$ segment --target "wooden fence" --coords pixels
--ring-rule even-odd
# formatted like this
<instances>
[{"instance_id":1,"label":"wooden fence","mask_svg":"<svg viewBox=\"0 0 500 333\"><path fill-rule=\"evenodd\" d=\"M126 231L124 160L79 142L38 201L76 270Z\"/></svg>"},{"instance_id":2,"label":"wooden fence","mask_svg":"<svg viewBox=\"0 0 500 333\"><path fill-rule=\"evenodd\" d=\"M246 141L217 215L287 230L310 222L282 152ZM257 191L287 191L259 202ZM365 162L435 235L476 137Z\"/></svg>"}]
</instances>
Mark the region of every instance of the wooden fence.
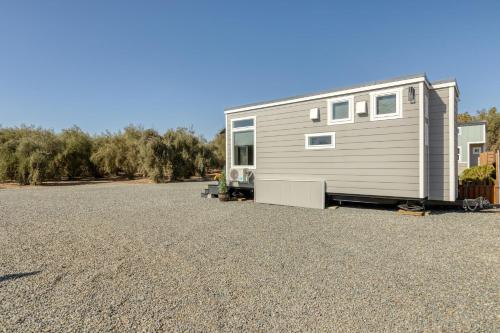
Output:
<instances>
[{"instance_id":1,"label":"wooden fence","mask_svg":"<svg viewBox=\"0 0 500 333\"><path fill-rule=\"evenodd\" d=\"M500 150L495 152L485 152L480 154L479 161L479 165L491 165L495 166L495 172L496 176L495 183L491 185L487 185L467 184L459 185L459 199L468 199L476 198L480 196L488 199L492 203L496 204L500 204Z\"/></svg>"},{"instance_id":2,"label":"wooden fence","mask_svg":"<svg viewBox=\"0 0 500 333\"><path fill-rule=\"evenodd\" d=\"M467 184L459 185L459 199L474 199L481 196L487 199L492 203L496 203L498 199L498 195L495 195L495 185L487 185ZM496 192L498 194L498 187Z\"/></svg>"},{"instance_id":3,"label":"wooden fence","mask_svg":"<svg viewBox=\"0 0 500 333\"><path fill-rule=\"evenodd\" d=\"M495 165L496 157L497 153L492 151L488 151L490 152L484 152L480 154L479 161L479 165Z\"/></svg>"}]
</instances>

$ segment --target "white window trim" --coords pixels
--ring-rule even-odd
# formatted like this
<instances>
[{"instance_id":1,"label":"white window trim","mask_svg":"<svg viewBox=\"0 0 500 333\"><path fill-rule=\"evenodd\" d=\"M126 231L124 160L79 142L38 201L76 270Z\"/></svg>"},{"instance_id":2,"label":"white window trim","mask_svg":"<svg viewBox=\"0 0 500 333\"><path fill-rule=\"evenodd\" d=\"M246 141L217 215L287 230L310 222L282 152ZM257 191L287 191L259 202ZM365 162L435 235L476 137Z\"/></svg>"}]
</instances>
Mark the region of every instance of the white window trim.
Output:
<instances>
[{"instance_id":1,"label":"white window trim","mask_svg":"<svg viewBox=\"0 0 500 333\"><path fill-rule=\"evenodd\" d=\"M246 117L243 117L231 119L230 145L229 145L231 153L231 168L242 169L246 169L244 168L255 170L256 168L256 153L257 149L256 138L256 116L250 116ZM234 133L245 131L249 130L253 130L254 136L254 149L253 153L254 157L253 161L254 161L253 165L234 165L234 156L233 141L234 141L233 137ZM250 126L234 128L234 121L245 120L247 119L253 119L253 126Z\"/></svg>"},{"instance_id":2,"label":"white window trim","mask_svg":"<svg viewBox=\"0 0 500 333\"><path fill-rule=\"evenodd\" d=\"M332 98L327 100L327 124L330 125L354 123L354 96L346 96L342 97ZM348 102L348 118L340 119L332 119L333 104L342 102Z\"/></svg>"},{"instance_id":3,"label":"white window trim","mask_svg":"<svg viewBox=\"0 0 500 333\"><path fill-rule=\"evenodd\" d=\"M460 163L464 162L462 160L462 148L461 146L457 146L458 152L458 157L459 155L458 162Z\"/></svg>"},{"instance_id":4,"label":"white window trim","mask_svg":"<svg viewBox=\"0 0 500 333\"><path fill-rule=\"evenodd\" d=\"M396 89L390 89L377 91L370 93L370 120L373 121L385 120L396 119L402 118L403 116L402 88L398 88ZM377 97L384 96L388 95L396 95L396 112L391 114L379 115L376 114L376 108L377 106L376 101Z\"/></svg>"},{"instance_id":5,"label":"white window trim","mask_svg":"<svg viewBox=\"0 0 500 333\"><path fill-rule=\"evenodd\" d=\"M325 132L321 133L317 133L305 134L305 149L311 150L324 149L335 149L336 140L335 139L335 132ZM327 145L309 145L309 138L312 137L324 136L328 136L328 135L332 137L332 143Z\"/></svg>"},{"instance_id":6,"label":"white window trim","mask_svg":"<svg viewBox=\"0 0 500 333\"><path fill-rule=\"evenodd\" d=\"M462 135L462 127L457 127L458 131L458 134L459 136Z\"/></svg>"}]
</instances>

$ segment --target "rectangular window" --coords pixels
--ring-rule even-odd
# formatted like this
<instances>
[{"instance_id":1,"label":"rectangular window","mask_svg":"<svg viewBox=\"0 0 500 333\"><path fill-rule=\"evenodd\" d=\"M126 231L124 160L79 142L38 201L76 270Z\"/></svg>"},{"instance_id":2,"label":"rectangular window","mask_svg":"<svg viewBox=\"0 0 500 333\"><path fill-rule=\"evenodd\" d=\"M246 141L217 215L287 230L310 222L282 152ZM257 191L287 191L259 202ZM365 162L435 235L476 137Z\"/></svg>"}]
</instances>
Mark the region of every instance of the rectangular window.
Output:
<instances>
[{"instance_id":1,"label":"rectangular window","mask_svg":"<svg viewBox=\"0 0 500 333\"><path fill-rule=\"evenodd\" d=\"M371 121L379 120L396 119L402 117L402 97L401 99L402 92L401 88L395 89L375 92L370 93L370 110L371 108L370 117Z\"/></svg>"},{"instance_id":2,"label":"rectangular window","mask_svg":"<svg viewBox=\"0 0 500 333\"><path fill-rule=\"evenodd\" d=\"M249 131L235 132L233 137L234 139L233 143L234 151L234 165L239 166L244 166L253 165L253 160L254 138L254 130Z\"/></svg>"},{"instance_id":3,"label":"rectangular window","mask_svg":"<svg viewBox=\"0 0 500 333\"><path fill-rule=\"evenodd\" d=\"M349 103L347 102L341 102L337 103L332 104L332 119L336 120L349 118Z\"/></svg>"},{"instance_id":4,"label":"rectangular window","mask_svg":"<svg viewBox=\"0 0 500 333\"><path fill-rule=\"evenodd\" d=\"M380 96L376 97L376 114L379 115L395 114L397 112L396 107L396 97L395 93L390 95Z\"/></svg>"},{"instance_id":5,"label":"rectangular window","mask_svg":"<svg viewBox=\"0 0 500 333\"><path fill-rule=\"evenodd\" d=\"M305 148L308 149L331 149L335 148L335 132L331 132L327 133L323 133L305 134Z\"/></svg>"},{"instance_id":6,"label":"rectangular window","mask_svg":"<svg viewBox=\"0 0 500 333\"><path fill-rule=\"evenodd\" d=\"M462 128L460 127L458 127L458 135L462 135Z\"/></svg>"},{"instance_id":7,"label":"rectangular window","mask_svg":"<svg viewBox=\"0 0 500 333\"><path fill-rule=\"evenodd\" d=\"M459 146L457 147L458 153L457 151L458 155L458 162L462 162L461 151L461 146Z\"/></svg>"},{"instance_id":8,"label":"rectangular window","mask_svg":"<svg viewBox=\"0 0 500 333\"><path fill-rule=\"evenodd\" d=\"M481 147L473 147L473 154L480 154L482 151Z\"/></svg>"},{"instance_id":9,"label":"rectangular window","mask_svg":"<svg viewBox=\"0 0 500 333\"><path fill-rule=\"evenodd\" d=\"M327 100L328 110L328 117L327 122L329 125L350 123L354 123L354 114L353 97L349 96L345 97L334 98Z\"/></svg>"},{"instance_id":10,"label":"rectangular window","mask_svg":"<svg viewBox=\"0 0 500 333\"><path fill-rule=\"evenodd\" d=\"M255 168L255 140L256 142L255 133L255 117L250 117L246 118L241 118L232 120L232 135L231 139L232 151L232 157L231 161L233 166L245 167L250 168Z\"/></svg>"},{"instance_id":11,"label":"rectangular window","mask_svg":"<svg viewBox=\"0 0 500 333\"><path fill-rule=\"evenodd\" d=\"M315 136L309 137L309 144L310 146L315 145L315 146L320 145L331 145L332 143L332 137L328 135L326 136Z\"/></svg>"},{"instance_id":12,"label":"rectangular window","mask_svg":"<svg viewBox=\"0 0 500 333\"><path fill-rule=\"evenodd\" d=\"M253 126L254 124L254 119L252 118L247 118L249 119L235 120L233 123L233 128L237 128Z\"/></svg>"}]
</instances>

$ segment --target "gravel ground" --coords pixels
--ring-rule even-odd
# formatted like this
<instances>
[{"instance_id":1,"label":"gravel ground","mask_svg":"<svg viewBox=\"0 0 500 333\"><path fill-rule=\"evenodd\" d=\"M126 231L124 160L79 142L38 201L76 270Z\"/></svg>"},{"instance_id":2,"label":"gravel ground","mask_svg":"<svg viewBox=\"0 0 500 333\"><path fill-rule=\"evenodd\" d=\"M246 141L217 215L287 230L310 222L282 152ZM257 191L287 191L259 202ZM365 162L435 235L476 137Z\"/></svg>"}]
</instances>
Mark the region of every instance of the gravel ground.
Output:
<instances>
[{"instance_id":1,"label":"gravel ground","mask_svg":"<svg viewBox=\"0 0 500 333\"><path fill-rule=\"evenodd\" d=\"M201 199L198 194L205 183L178 183L162 185L110 184L13 189L0 191L0 332L28 332L115 331L119 332L154 331L338 331L372 332L385 331L448 331L500 332L500 216L486 213L436 213L426 217L406 217L387 210L350 207L324 210L315 210L240 202L221 203L214 199Z\"/></svg>"}]
</instances>

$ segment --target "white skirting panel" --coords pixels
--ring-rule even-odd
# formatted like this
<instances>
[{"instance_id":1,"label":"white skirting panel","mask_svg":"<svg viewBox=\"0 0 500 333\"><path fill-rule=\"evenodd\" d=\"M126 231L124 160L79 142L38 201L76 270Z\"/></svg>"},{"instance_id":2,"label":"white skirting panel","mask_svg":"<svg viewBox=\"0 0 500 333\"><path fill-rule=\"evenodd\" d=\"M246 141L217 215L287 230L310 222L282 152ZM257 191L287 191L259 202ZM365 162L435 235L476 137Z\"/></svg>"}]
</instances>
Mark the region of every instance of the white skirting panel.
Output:
<instances>
[{"instance_id":1,"label":"white skirting panel","mask_svg":"<svg viewBox=\"0 0 500 333\"><path fill-rule=\"evenodd\" d=\"M281 205L325 209L325 194L326 190L325 181L321 180L297 180L275 179L256 179L254 184L255 192L255 201L258 203L274 204Z\"/></svg>"}]
</instances>

